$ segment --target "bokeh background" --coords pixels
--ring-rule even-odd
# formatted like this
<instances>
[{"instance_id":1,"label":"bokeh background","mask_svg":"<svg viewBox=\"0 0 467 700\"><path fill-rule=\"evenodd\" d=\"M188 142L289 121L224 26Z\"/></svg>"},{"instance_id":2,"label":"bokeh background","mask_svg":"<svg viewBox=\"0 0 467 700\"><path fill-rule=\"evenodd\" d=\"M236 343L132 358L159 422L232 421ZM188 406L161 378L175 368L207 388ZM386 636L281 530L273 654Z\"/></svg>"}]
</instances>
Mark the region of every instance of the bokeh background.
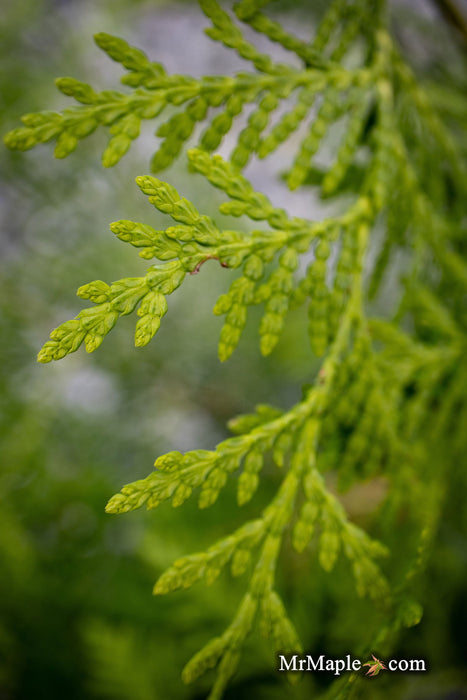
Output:
<instances>
[{"instance_id":1,"label":"bokeh background","mask_svg":"<svg viewBox=\"0 0 467 700\"><path fill-rule=\"evenodd\" d=\"M20 155L3 149L0 161L0 445L0 700L162 700L205 697L210 678L186 689L179 674L191 654L227 626L244 584L226 574L210 588L201 586L162 598L151 597L153 581L176 557L207 546L261 508L275 488L274 470L266 471L260 495L241 512L236 505L233 488L227 487L214 508L199 512L194 501L175 511L169 505L116 517L104 514L105 501L125 483L147 475L157 455L172 449L210 448L226 435L225 421L263 401L287 408L300 398L302 384L311 380L318 366L309 350L301 313L291 314L288 328L274 354L266 360L259 355L256 320L251 321L238 350L227 364L219 364L216 345L221 322L210 312L230 273L210 263L169 300L169 311L155 340L143 350L133 348L134 318L123 319L93 356L80 351L60 362L42 366L34 358L51 329L83 308L73 292L91 279L113 280L143 274L146 263L108 231L109 223L122 217L167 226L133 184L135 175L146 173L155 142L152 123L117 167L104 172L99 161L107 136L95 133L66 161L54 161L50 145ZM53 77L71 75L102 89L117 87L121 69L95 48L91 36L100 30L122 36L176 73L232 73L246 64L201 33L207 22L195 3L119 0L3 0L0 21L0 124L2 133L17 126L21 113L66 107L67 99L55 90ZM462 504L446 513L420 593L426 611L421 625L403 635L394 656L428 659L431 673L418 677L408 674L374 685L374 698L466 698L467 554ZM345 654L369 624L364 607L354 596L345 568L330 576L318 571L312 559L285 553L280 584L308 651L333 655ZM420 75L430 76L433 97L448 111L459 133L467 133L465 46L438 13L437 2L394 2L394 28L406 53ZM275 660L267 644L254 637L227 698L307 698L324 689L329 679L306 678L292 689L274 672ZM273 168L252 163L247 175L276 202L298 215L319 216L328 211L311 192L289 194L276 175L292 159L294 139L281 150ZM199 178L188 174L183 160L161 175L206 213L214 215L221 196ZM301 37L309 37L326 1L308 3L274 2L279 17ZM367 506L357 499L350 505L357 520L371 519L374 495ZM280 50L261 40L258 44L276 54ZM389 303L398 285L392 286L383 303Z\"/></svg>"}]
</instances>

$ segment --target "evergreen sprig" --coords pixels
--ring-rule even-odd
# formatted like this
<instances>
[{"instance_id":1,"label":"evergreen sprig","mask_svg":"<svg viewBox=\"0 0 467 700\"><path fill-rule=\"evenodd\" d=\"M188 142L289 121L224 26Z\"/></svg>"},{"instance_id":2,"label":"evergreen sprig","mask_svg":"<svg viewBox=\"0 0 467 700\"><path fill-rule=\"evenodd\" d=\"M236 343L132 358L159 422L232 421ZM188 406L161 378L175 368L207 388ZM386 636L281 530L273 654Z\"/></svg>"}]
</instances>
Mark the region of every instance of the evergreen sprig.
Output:
<instances>
[{"instance_id":1,"label":"evergreen sprig","mask_svg":"<svg viewBox=\"0 0 467 700\"><path fill-rule=\"evenodd\" d=\"M204 0L199 4L215 26L206 32L210 37L221 41L253 64L257 73L240 73L233 77L221 76L207 76L198 80L189 76L169 75L160 63L151 62L142 51L131 46L123 39L103 33L95 35L96 44L113 60L119 63L128 71L122 78L122 82L133 90L130 94L109 90L97 92L88 84L70 77L56 79L56 85L62 93L75 99L80 104L60 112L42 112L25 115L22 119L24 126L9 133L5 139L7 147L18 150L27 150L41 143L56 140L55 157L64 158L74 151L79 141L92 133L100 126L108 127L111 137L102 157L104 167L114 166L130 148L131 144L139 135L142 120L156 119L167 106L184 107L159 126L157 133L162 140L152 159L152 172L158 172L169 166L178 155L185 141L190 137L197 122L204 121L210 109L224 106L224 111L213 118L201 141L201 145L211 151L217 147L246 103L253 103L260 99L258 109L250 116L248 125L240 134L238 144L232 155L233 162L240 167L245 165L253 151L257 149L271 113L298 87L317 93L326 86L344 90L356 85L365 85L372 81L371 73L365 69L350 71L338 63L326 63L326 70L309 67L302 69L287 65L275 65L268 56L259 53L254 45L244 39L241 31L215 0Z\"/></svg>"},{"instance_id":2,"label":"evergreen sprig","mask_svg":"<svg viewBox=\"0 0 467 700\"><path fill-rule=\"evenodd\" d=\"M265 462L271 456L281 485L261 514L203 551L180 558L155 582L154 594L163 594L201 582L211 583L228 564L234 577L248 572L246 591L231 625L193 657L182 673L187 683L217 666L211 700L219 699L240 661L241 649L256 624L277 650L298 652L302 645L277 589L275 574L281 552L289 540L296 552L314 551L323 570L330 574L341 555L351 568L357 593L374 601L385 621L367 646L389 644L401 627L419 623L422 610L411 594L414 580L423 569L441 511L441 494L447 475L433 469L427 454L437 438L467 417L465 394L467 377L461 361L466 347L465 293L467 273L460 240L466 224L452 198L466 195L465 167L451 136L398 51L388 31L383 2L377 0L333 1L312 41L298 39L262 11L268 0L243 0L234 7L236 17L295 55L300 67L277 63L246 40L238 22L214 0L200 0L201 8L212 24L206 33L251 63L255 72L198 78L167 74L164 68L121 39L103 33L96 36L97 45L128 71L121 80L132 92L96 91L71 77L57 80L58 88L81 104L58 113L44 112L23 117L24 126L6 135L7 146L22 150L56 138L55 157L65 157L98 126L109 127L111 138L102 158L105 166L115 165L138 135L141 120L158 118L167 106L180 108L157 128L161 140L152 160L153 173L170 165L199 122L207 123L196 148L188 150L189 166L229 197L219 207L221 215L246 216L264 227L250 232L227 230L199 211L170 184L148 175L137 178L137 184L155 208L173 218L174 224L160 231L148 224L124 220L110 224L115 236L139 249L141 258L158 260L143 277L122 279L109 285L99 280L80 287L77 295L95 304L54 330L38 356L41 362L60 359L83 344L93 352L121 317L137 310L135 345L147 345L168 309L166 298L209 259L241 272L214 305L214 313L226 316L219 343L219 359L226 360L237 346L251 305L265 305L259 329L261 353L271 354L284 328L288 310L306 304L311 350L324 358L317 376L300 403L285 411L260 404L253 413L229 421L233 434L212 450L174 451L157 458L152 474L123 487L107 504L107 513L123 513L145 505L149 510L168 500L178 508L196 491L200 508L212 506L229 479L236 479L239 506L254 498ZM420 541L404 578L396 583L376 561L396 553L353 523L325 477L335 471L341 489L375 476L385 476L390 484L383 519L392 524L400 507L408 508ZM289 189L316 184L322 197L334 197L354 186L346 210L320 222L291 216L255 189L241 171L252 157L267 158L303 124L305 133L285 177ZM397 268L397 252L405 253L399 308L392 318L368 319L368 304ZM443 175L421 168L422 139L407 139L407 109L419 134L429 133L443 159ZM255 105L228 161L214 152L248 103ZM330 145L325 137L344 118L344 133L325 169L314 158ZM338 698L348 697L355 685L353 676L340 689ZM465 437L451 446L451 462L465 446ZM293 102L271 126L277 109L291 98ZM361 58L355 68L346 61L351 50ZM419 506L429 501L431 510Z\"/></svg>"}]
</instances>

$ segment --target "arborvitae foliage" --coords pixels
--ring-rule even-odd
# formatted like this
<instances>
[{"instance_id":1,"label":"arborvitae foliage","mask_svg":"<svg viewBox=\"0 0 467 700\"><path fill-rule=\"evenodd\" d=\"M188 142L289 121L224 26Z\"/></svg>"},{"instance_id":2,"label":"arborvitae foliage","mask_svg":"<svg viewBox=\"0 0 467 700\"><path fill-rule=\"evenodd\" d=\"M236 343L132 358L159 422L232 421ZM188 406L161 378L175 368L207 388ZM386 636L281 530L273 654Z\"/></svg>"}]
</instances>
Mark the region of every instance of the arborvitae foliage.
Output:
<instances>
[{"instance_id":1,"label":"arborvitae foliage","mask_svg":"<svg viewBox=\"0 0 467 700\"><path fill-rule=\"evenodd\" d=\"M239 506L248 503L258 489L265 457L277 465L277 493L264 510L206 550L178 559L155 583L154 594L165 594L202 580L210 585L226 566L235 577L245 574L245 592L231 625L212 639L186 665L182 678L189 683L210 669L217 668L210 699L219 699L241 660L242 647L256 624L277 652L298 652L302 646L275 584L281 550L290 541L295 550L317 556L321 568L330 573L339 557L346 559L358 594L372 599L383 623L361 653L389 649L399 628L419 623L422 608L413 598L414 580L424 567L442 510L444 493L465 448L467 370L465 365L467 268L462 258L463 206L467 193L465 170L454 141L400 53L389 31L383 0L334 0L310 42L296 38L262 11L268 0L243 0L233 7L236 18L213 0L199 0L212 25L206 33L250 62L250 70L231 76L174 76L121 38L98 33L96 44L124 68L125 93L111 90L96 93L91 86L69 77L56 80L60 91L81 103L60 112L39 112L22 117L24 125L6 136L7 147L23 150L54 140L56 157L65 158L98 126L110 130L110 139L101 159L105 168L116 164L139 135L141 121L158 119L158 142L150 166L155 174L178 158L198 122L204 122L198 145L187 150L189 167L227 195L219 208L222 215L247 216L259 226L249 233L225 229L222 216L215 220L201 212L171 185L150 175L139 176L136 183L151 205L172 219L165 230L155 230L150 224L124 220L110 224L113 234L138 249L142 259L154 260L143 277L87 283L77 293L92 304L54 330L39 354L39 362L59 360L84 344L88 353L96 350L121 316L137 311L135 346L145 346L155 335L167 310L167 298L210 259L240 273L215 303L214 313L226 317L219 341L219 359L227 360L239 342L251 305L264 308L259 327L261 353L270 355L285 327L289 308L301 307L309 330L310 352L324 359L314 383L304 389L302 401L287 411L263 405L229 423L234 435L212 449L160 455L150 476L126 485L107 504L108 513L124 513L144 505L150 510L169 499L175 507L195 495L201 509L213 505L228 479L236 479ZM324 199L346 193L347 210L320 222L294 217L255 189L241 171L253 157L265 159L301 127L304 135L285 177L290 189L314 184ZM389 530L403 511L413 525L412 559L396 581L390 564L399 555L352 523L322 474L334 470L341 488L384 474L389 485L380 520ZM368 303L388 277L398 272L401 292L398 307L386 318L368 318ZM275 62L243 37L242 21L294 54L302 65ZM213 154L247 105L255 105L228 160ZM345 121L342 137L327 168L316 166L315 155L337 120ZM334 697L348 697L358 686L353 675L331 691ZM439 443L449 449L439 466L429 456ZM428 151L432 168L425 167Z\"/></svg>"}]
</instances>

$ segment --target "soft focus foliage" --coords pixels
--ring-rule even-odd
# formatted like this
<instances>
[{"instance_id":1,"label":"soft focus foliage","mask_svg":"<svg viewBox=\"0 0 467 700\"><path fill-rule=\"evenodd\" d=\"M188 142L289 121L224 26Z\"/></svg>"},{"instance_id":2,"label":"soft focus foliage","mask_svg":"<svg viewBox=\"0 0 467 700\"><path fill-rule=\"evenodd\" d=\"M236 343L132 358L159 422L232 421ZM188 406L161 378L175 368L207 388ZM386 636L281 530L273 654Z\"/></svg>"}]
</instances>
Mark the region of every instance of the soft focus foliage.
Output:
<instances>
[{"instance_id":1,"label":"soft focus foliage","mask_svg":"<svg viewBox=\"0 0 467 700\"><path fill-rule=\"evenodd\" d=\"M274 672L276 651L366 655L373 653L426 657L434 672L458 667L456 635L462 633L465 543L465 474L460 467L466 446L465 198L465 136L451 126L453 110L465 115L455 52L452 67L437 56L443 88L432 74L425 90L394 40L384 2L335 0L313 30L313 41L296 37L263 1L244 0L235 6L236 19L213 0L199 0L209 21L208 36L236 52L249 67L234 74L194 77L173 73L121 38L98 31L96 44L125 69L125 91L99 90L72 78L57 79L57 88L80 103L61 112L30 112L4 140L11 149L24 150L55 139L55 157L63 159L96 129L110 129L102 165L115 166L135 142L127 164L103 179L87 141L56 171L45 169L46 152L8 157L10 187L5 202L6 260L2 282L2 336L9 339L2 372L3 454L0 550L5 572L0 623L0 689L7 698L99 697L120 698L192 697L210 691L210 697L305 697L322 692L341 698L369 692L366 679L307 679L288 688ZM313 185L328 208L324 217L311 212L297 217L278 207L242 169L280 150L284 180L291 191ZM135 345L142 349L154 336L179 286L156 342L143 350L132 350L117 330L94 358L72 357L70 369L32 367L32 354L45 327L70 315L70 284L77 283L79 297L93 304L56 328L38 355L41 362L58 360L84 346L93 353L113 327L136 309ZM38 48L25 42L23 90L12 67L4 72L9 111L43 107L43 89L28 68ZM190 138L189 168L223 193L223 201L176 169L163 180L139 174L136 184L158 213L129 191L127 174L141 173L142 152L150 148L152 173L172 165ZM102 505L114 484L138 476L157 443L162 453L149 476L126 485L106 506L111 514L158 506L168 499L180 512L161 507L156 517L140 514L119 522L102 514ZM244 343L224 370L209 347L216 327L204 309L214 293L214 313L225 317L218 350L220 360L229 359L243 335ZM382 678L370 697L412 697L403 678ZM43 36L59 51L60 41L36 6L32 35ZM146 260L159 260L141 276L134 276L130 245ZM195 692L179 684L180 667L192 653L182 677L189 684L217 666L215 679L201 679ZM117 211L111 230L127 247L93 235ZM157 147L144 134L138 147L142 122L158 118ZM190 588L190 592L152 602L146 594L156 570L155 595ZM256 317L263 360L259 361L247 314ZM99 279L83 285L82 275L126 275L109 285ZM285 50L256 48L253 30ZM13 8L6 14L11 33L22 21ZM228 158L213 153L226 142L232 147ZM309 379L298 401L293 383ZM222 424L227 417L234 437L225 437ZM129 14L124 3L117 10L122 23ZM56 13L63 26L74 15ZM67 213L53 211L69 198ZM443 685L463 684L454 674Z\"/></svg>"}]
</instances>

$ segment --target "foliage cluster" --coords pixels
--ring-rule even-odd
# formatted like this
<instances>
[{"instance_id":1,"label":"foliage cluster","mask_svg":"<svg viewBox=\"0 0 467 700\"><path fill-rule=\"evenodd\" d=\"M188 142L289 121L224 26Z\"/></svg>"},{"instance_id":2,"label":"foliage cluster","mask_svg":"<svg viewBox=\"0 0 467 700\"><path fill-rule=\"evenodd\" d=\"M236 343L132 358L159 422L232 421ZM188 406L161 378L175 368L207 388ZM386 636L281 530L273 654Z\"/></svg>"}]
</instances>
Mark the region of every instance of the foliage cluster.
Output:
<instances>
[{"instance_id":1,"label":"foliage cluster","mask_svg":"<svg viewBox=\"0 0 467 700\"><path fill-rule=\"evenodd\" d=\"M251 63L254 70L230 76L173 76L123 40L103 33L96 36L97 45L127 70L121 81L131 90L95 92L91 86L71 78L57 79L58 89L81 104L60 112L39 112L22 117L24 126L6 135L7 147L22 150L56 139L55 156L62 159L98 127L109 128L110 139L101 159L105 167L116 165L139 135L141 120L159 119L166 109L171 115L158 126L159 146L150 163L154 174L171 165L200 122L208 122L195 147L188 150L189 167L227 195L220 214L247 217L260 227L251 231L229 230L199 210L170 184L148 175L137 177L137 185L153 206L174 221L163 231L148 224L123 219L110 225L117 238L139 249L143 260L157 260L142 277L128 277L109 284L98 279L79 288L77 296L94 304L54 330L38 355L41 362L59 360L84 344L88 353L96 350L121 317L136 312L135 346L146 346L157 332L168 307L167 298L210 259L240 273L215 303L214 313L226 317L219 341L219 358L226 361L238 345L251 306L264 307L259 329L261 354L272 354L292 308L306 307L310 350L324 360L313 383L304 387L302 400L287 411L264 405L229 422L233 435L211 450L173 451L158 458L150 476L125 486L107 504L107 513L123 513L145 505L149 510L168 500L179 507L197 491L200 509L213 505L230 477L237 480L237 500L241 507L255 496L265 464L275 463L281 477L277 493L259 515L204 551L178 559L155 583L154 594L165 594L203 580L210 585L228 565L233 576L248 575L246 590L231 624L191 659L182 673L188 683L217 666L211 699L220 698L239 664L243 647L256 622L275 650L298 652L302 645L276 586L276 571L281 551L291 543L295 551L313 553L326 573L333 570L340 556L348 563L358 594L372 600L380 624L362 652L388 648L400 628L418 624L422 610L412 594L413 582L423 570L442 510L444 492L452 481L463 483L455 468L466 447L462 424L466 422L465 297L467 271L463 257L465 168L452 137L402 57L389 32L385 4L378 0L333 1L311 42L300 40L263 12L264 0L243 0L234 7L237 18L294 54L294 63L276 63L245 38L239 24L214 0L199 0L212 25L206 33ZM285 178L290 189L314 184L323 198L335 198L347 208L320 222L293 217L255 189L242 172L252 157L267 158L300 129L302 136ZM341 491L370 478L385 477L388 494L379 514L380 540L353 523L324 476L335 471ZM397 551L383 543L384 533L396 527L401 517L411 520L413 536L404 570L391 574ZM371 318L368 306L397 272L401 298L385 318ZM214 153L246 108L250 113L228 161ZM440 470L433 456L441 443L450 450ZM339 697L348 697L357 686L352 677L343 681ZM343 132L331 155L329 134ZM425 168L427 151L437 168ZM327 157L327 165L317 165L316 154Z\"/></svg>"}]
</instances>

